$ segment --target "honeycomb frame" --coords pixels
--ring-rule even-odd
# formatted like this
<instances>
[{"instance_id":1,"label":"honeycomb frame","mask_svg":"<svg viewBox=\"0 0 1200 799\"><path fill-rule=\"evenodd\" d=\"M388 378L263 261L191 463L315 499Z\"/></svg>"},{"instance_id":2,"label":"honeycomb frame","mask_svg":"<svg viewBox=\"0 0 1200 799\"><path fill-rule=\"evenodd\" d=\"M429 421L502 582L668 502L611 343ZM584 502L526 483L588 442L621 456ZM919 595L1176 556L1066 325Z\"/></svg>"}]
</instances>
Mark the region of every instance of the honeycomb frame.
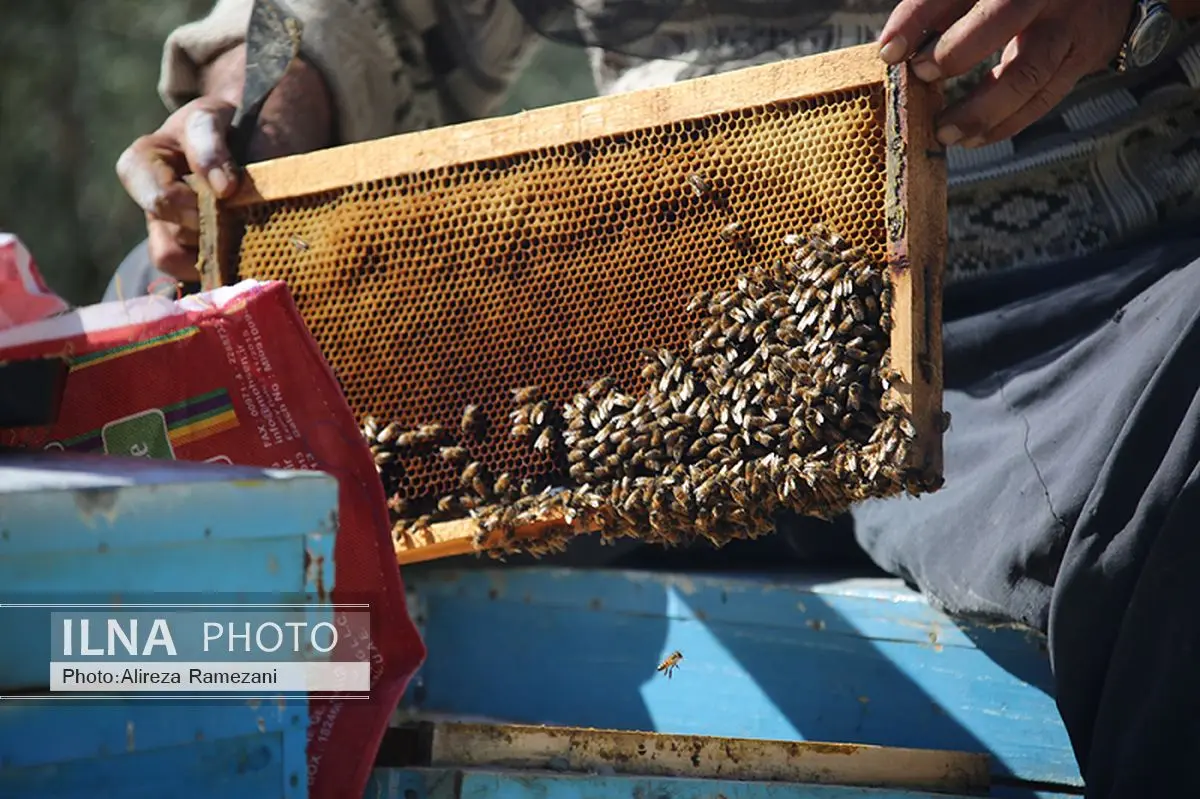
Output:
<instances>
[{"instance_id":1,"label":"honeycomb frame","mask_svg":"<svg viewBox=\"0 0 1200 799\"><path fill-rule=\"evenodd\" d=\"M779 234L746 247L697 234L682 252L676 239L633 247L676 246L675 274L648 286L627 268L629 253L618 246L588 263L592 277L608 281L608 294L597 294L583 281L556 280L554 272L578 253L581 237L559 236L553 245L521 250L551 223L573 216L603 217L609 227L636 226L636 211L620 198L640 192L658 208L657 224L666 229L688 214L688 172L700 162L721 188L720 201L703 213L710 230L736 216L755 232L759 221L738 203L765 205L777 215L816 213L868 247L886 265L892 290L891 367L903 377L897 392L916 429L908 465L938 485L942 471L942 273L946 236L945 154L934 138L933 114L942 101L939 90L915 79L907 65L887 68L869 45L644 90L366 142L250 165L240 194L220 204L201 191L200 271L205 289L249 278L284 280L358 417L399 418L408 426L436 422L453 429L464 404L485 402L490 427L504 438L510 388L538 381L558 403L599 377L594 356L553 361L551 380L534 380L529 359L565 350L589 353L619 350L634 369L639 346L677 346L688 294L718 287L749 265L777 254ZM484 231L518 230L499 248L493 239L465 269L486 270L490 279L468 296L444 296L432 311L425 304L443 283L420 283L421 277L454 281L456 236L464 219L484 219ZM434 524L421 542L397 543L397 558L402 564L470 552L477 525L466 519ZM825 156L807 150L809 137L787 136L812 123L787 121L802 113L832 120L836 105L858 126L858 137L820 138ZM521 309L530 326L504 329L513 312L513 262L518 273L543 279ZM646 136L660 149L655 160L677 162L657 170L649 157L625 158L626 173L606 169L604 155L614 149L644 153ZM586 329L585 308L606 301L614 303L606 330ZM507 378L504 388L493 379L480 399L474 375L496 371L477 352L485 348ZM529 331L551 332L558 325L569 346L530 348ZM667 325L670 340L628 340L632 330ZM452 477L418 472L414 490L433 491ZM389 369L411 368L418 377L389 383L376 377L386 362ZM781 210L788 187L808 180L816 187ZM563 523L552 519L517 530L518 537L535 537ZM734 150L750 151L749 166L713 162ZM844 179L843 164L864 155L869 166ZM638 315L661 294L675 314L664 322L662 305ZM457 332L423 347L431 332L455 324ZM480 324L500 326L500 338L480 335ZM479 346L462 344L464 330L484 337ZM819 162L819 170L786 169L803 160ZM349 249L355 256L320 260L323 253ZM429 371L439 356L458 371ZM724 125L736 133L723 137L704 133ZM537 177L556 168L562 184ZM604 169L603 180L592 180L591 165ZM487 238L473 228L472 247ZM407 257L407 268L387 269Z\"/></svg>"}]
</instances>

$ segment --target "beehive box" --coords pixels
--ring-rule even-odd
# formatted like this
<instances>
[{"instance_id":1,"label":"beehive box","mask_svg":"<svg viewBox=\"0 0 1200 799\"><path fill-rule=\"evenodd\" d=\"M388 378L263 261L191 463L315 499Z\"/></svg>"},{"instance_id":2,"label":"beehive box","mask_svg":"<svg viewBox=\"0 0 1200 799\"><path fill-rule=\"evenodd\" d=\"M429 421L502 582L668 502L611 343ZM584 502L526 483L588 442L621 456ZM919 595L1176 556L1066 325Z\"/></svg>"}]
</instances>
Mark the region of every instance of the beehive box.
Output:
<instances>
[{"instance_id":1,"label":"beehive box","mask_svg":"<svg viewBox=\"0 0 1200 799\"><path fill-rule=\"evenodd\" d=\"M9 799L74 799L78 797L120 797L124 799L213 799L308 799L306 744L309 712L307 698L281 696L270 699L212 699L194 700L115 697L111 699L45 698L6 697L0 708L0 795Z\"/></svg>"},{"instance_id":2,"label":"beehive box","mask_svg":"<svg viewBox=\"0 0 1200 799\"><path fill-rule=\"evenodd\" d=\"M307 764L308 700L302 697L192 699L48 694L52 613L94 605L147 605L169 610L172 604L270 603L304 605L311 616L330 615L338 488L335 478L323 473L56 452L0 457L0 629L17 645L0 648L0 689L8 694L0 705L0 797L205 797L303 799L308 795Z\"/></svg>"},{"instance_id":3,"label":"beehive box","mask_svg":"<svg viewBox=\"0 0 1200 799\"><path fill-rule=\"evenodd\" d=\"M107 456L55 453L0 456L0 625L20 646L0 647L0 691L41 690L48 686L52 656L51 615L56 610L94 603L274 603L310 605L310 613L332 614L333 559L338 501L336 480L328 474Z\"/></svg>"},{"instance_id":4,"label":"beehive box","mask_svg":"<svg viewBox=\"0 0 1200 799\"><path fill-rule=\"evenodd\" d=\"M736 446L721 470L720 507L702 533L715 540L730 532L755 534L743 508L770 506L748 483L786 483L790 473L810 481L794 490L815 497L801 512L838 511L832 493L854 498L937 488L941 478L941 266L945 240L945 157L931 134L937 91L911 78L907 67L886 68L868 46L640 91L252 165L242 194L218 206L202 196L201 270L207 286L248 278L284 280L360 418L380 420L368 430L377 445L395 510L420 521L397 529L401 562L471 551L471 539L494 550L563 525L596 526L642 501L621 533L653 538L668 517L708 518L692 497L708 471L686 472L697 435ZM722 373L738 366L737 341L763 345L753 382L787 349L790 379L826 360L821 339L840 357L867 351L874 377L861 385L889 410L846 435L876 448L884 415L906 431L905 446L888 452L890 483L872 476L839 482L848 453L785 445L762 465L765 440L776 440L788 413L799 422L787 434L836 429L848 398L819 398L802 408L745 406L705 433L699 417L717 413ZM830 330L844 320L825 311L840 298L862 288L882 338L873 343L851 324L836 335L730 327L765 320L733 306L756 302L778 323L785 298ZM554 486L583 486L557 515L483 515L463 521L440 521L463 512L458 498L439 515L431 503L460 491L515 497ZM650 403L671 441L643 440L637 476L615 463L614 423L634 435ZM553 440L541 439L530 414L557 417ZM515 408L514 389L533 386L521 399L546 400L545 408ZM459 430L466 406L476 406L482 426ZM842 278L824 281L821 270L844 260ZM417 434L396 449L397 430L426 426ZM817 480L799 466L826 455ZM850 453L849 465L871 474L866 459ZM700 332L714 323L725 327L702 343ZM690 413L683 434L665 428ZM815 247L793 253L816 230Z\"/></svg>"}]
</instances>

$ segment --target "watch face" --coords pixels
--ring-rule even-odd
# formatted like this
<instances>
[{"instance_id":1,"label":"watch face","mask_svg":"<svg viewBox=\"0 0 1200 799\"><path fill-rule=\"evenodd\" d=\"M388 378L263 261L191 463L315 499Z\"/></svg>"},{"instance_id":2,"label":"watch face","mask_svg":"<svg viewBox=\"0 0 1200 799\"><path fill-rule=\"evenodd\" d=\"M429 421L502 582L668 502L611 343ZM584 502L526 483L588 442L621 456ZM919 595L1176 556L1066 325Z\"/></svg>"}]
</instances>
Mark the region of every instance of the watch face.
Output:
<instances>
[{"instance_id":1,"label":"watch face","mask_svg":"<svg viewBox=\"0 0 1200 799\"><path fill-rule=\"evenodd\" d=\"M1170 39L1173 31L1174 21L1169 13L1152 13L1139 25L1132 38L1129 55L1133 66L1141 68L1147 66L1153 62L1162 54Z\"/></svg>"}]
</instances>

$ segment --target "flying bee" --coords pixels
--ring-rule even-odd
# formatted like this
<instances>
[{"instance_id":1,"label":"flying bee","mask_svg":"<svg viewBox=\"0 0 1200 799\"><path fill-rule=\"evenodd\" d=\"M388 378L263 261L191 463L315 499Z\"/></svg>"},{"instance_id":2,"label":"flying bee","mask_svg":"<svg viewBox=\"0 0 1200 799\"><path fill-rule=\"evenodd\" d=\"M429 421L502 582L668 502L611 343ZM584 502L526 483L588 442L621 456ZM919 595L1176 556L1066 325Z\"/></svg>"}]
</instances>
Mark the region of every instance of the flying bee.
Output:
<instances>
[{"instance_id":1,"label":"flying bee","mask_svg":"<svg viewBox=\"0 0 1200 799\"><path fill-rule=\"evenodd\" d=\"M695 196L702 199L711 194L712 190L712 185L702 173L698 172L689 175L687 179L688 184Z\"/></svg>"},{"instance_id":2,"label":"flying bee","mask_svg":"<svg viewBox=\"0 0 1200 799\"><path fill-rule=\"evenodd\" d=\"M670 654L657 666L656 671L662 672L670 679L675 669L679 667L680 662L684 659L681 652L677 650Z\"/></svg>"},{"instance_id":3,"label":"flying bee","mask_svg":"<svg viewBox=\"0 0 1200 799\"><path fill-rule=\"evenodd\" d=\"M291 243L298 252L307 252L310 246L308 242L298 236L291 236Z\"/></svg>"}]
</instances>

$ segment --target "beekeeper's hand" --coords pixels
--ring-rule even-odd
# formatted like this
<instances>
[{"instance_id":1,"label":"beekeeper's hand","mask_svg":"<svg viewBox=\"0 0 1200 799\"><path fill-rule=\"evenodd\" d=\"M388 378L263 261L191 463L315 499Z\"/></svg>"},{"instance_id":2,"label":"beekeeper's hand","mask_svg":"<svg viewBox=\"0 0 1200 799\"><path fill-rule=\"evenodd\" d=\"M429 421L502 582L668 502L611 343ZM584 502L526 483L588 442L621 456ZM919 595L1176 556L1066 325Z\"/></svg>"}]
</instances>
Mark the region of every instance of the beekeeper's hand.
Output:
<instances>
[{"instance_id":1,"label":"beekeeper's hand","mask_svg":"<svg viewBox=\"0 0 1200 799\"><path fill-rule=\"evenodd\" d=\"M1101 70L1117 56L1133 16L1133 0L901 0L880 35L881 59L894 64L910 57L914 75L927 82L962 75L1000 51L1002 60L970 95L944 111L938 120L937 138L946 145L976 146L1009 138L1029 126L1056 106L1084 75ZM930 35L940 34L933 43L914 55L914 48L921 47Z\"/></svg>"},{"instance_id":2,"label":"beekeeper's hand","mask_svg":"<svg viewBox=\"0 0 1200 799\"><path fill-rule=\"evenodd\" d=\"M245 61L245 45L226 51L209 65L202 77L202 95L173 112L156 132L138 138L119 158L115 169L126 191L146 213L149 255L156 268L184 282L197 282L198 208L196 196L182 178L191 173L206 183L218 197L227 198L237 191L240 175L225 142L242 90ZM256 161L319 149L333 143L332 99L323 78L315 68L298 58L268 98L261 111L249 147L248 160Z\"/></svg>"}]
</instances>

